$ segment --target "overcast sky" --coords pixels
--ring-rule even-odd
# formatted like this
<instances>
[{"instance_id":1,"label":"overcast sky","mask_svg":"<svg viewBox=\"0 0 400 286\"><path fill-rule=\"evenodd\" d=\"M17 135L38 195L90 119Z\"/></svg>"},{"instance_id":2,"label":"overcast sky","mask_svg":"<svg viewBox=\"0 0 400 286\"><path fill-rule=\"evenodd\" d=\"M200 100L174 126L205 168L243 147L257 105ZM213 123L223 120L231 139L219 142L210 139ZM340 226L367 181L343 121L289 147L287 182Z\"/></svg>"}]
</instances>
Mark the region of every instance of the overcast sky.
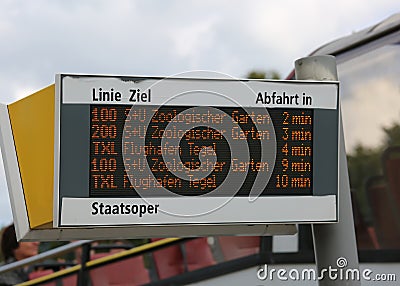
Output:
<instances>
[{"instance_id":1,"label":"overcast sky","mask_svg":"<svg viewBox=\"0 0 400 286\"><path fill-rule=\"evenodd\" d=\"M127 1L123 0L113 1L88 0L72 1L32 1L0 0L0 102L9 103L53 83L55 73L83 73L129 75L151 75L164 76L192 70L211 70L242 78L251 69L276 70L285 77L293 67L294 60L307 55L321 45L372 25L400 11L400 2L396 0L345 0L327 1L319 0L291 1L287 0L275 1L270 0L258 1L203 1ZM0 163L0 225L12 221L3 167Z\"/></svg>"}]
</instances>

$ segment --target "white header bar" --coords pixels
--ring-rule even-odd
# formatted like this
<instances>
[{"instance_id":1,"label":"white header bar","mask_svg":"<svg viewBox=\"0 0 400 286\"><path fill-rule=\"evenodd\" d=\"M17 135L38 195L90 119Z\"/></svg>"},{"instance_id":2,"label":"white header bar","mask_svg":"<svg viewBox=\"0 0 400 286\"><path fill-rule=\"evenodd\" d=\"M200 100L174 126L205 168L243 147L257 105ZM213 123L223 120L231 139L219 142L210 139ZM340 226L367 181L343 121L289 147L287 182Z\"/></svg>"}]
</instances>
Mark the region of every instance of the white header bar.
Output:
<instances>
[{"instance_id":1,"label":"white header bar","mask_svg":"<svg viewBox=\"0 0 400 286\"><path fill-rule=\"evenodd\" d=\"M114 104L147 105L161 106L165 105L186 106L206 106L239 107L296 108L327 109L337 109L338 103L338 82L294 81L250 80L222 79L167 78L155 78L81 75L58 75L56 81L62 96L62 104Z\"/></svg>"}]
</instances>

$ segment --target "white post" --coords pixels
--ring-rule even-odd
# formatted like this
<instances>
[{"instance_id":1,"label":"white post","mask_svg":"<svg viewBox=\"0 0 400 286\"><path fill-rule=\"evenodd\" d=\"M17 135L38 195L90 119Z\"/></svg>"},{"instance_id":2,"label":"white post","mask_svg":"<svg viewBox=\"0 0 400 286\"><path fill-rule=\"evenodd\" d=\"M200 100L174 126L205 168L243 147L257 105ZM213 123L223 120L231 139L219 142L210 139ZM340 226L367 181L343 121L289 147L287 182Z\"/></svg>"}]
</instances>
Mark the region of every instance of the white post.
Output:
<instances>
[{"instance_id":1,"label":"white post","mask_svg":"<svg viewBox=\"0 0 400 286\"><path fill-rule=\"evenodd\" d=\"M330 224L316 224L312 225L315 256L318 273L325 269L328 271L324 273L324 279L319 282L319 285L327 286L330 285L361 285L361 281L351 280L340 279L340 275L337 279L330 279L329 274L329 268L338 269L342 269L345 274L347 269L359 269L359 265L356 242L352 208L346 155L344 141L342 120L340 121L339 174L338 223ZM335 57L331 56L313 56L296 60L295 65L296 80L330 80L334 81L338 80L337 69Z\"/></svg>"}]
</instances>

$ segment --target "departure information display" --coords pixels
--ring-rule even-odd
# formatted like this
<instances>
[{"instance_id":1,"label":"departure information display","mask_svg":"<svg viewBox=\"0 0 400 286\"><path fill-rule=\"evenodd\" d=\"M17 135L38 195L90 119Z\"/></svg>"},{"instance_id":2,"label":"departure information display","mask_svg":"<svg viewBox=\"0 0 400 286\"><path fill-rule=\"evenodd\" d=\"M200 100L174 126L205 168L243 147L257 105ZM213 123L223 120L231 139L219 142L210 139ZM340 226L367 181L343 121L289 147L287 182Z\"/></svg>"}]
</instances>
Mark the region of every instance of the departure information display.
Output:
<instances>
[{"instance_id":1,"label":"departure information display","mask_svg":"<svg viewBox=\"0 0 400 286\"><path fill-rule=\"evenodd\" d=\"M117 105L104 106L100 105L90 105L90 128L91 132L90 143L90 196L137 196L136 189L142 190L145 196L152 196L155 189L164 188L174 193L185 196L203 195L212 191L222 184L229 172L243 173L245 180L237 192L237 196L248 196L256 176L260 174L271 177L261 195L312 195L313 170L312 166L313 110L289 109L277 109L261 112L256 108L249 109L249 114L243 108L219 107L220 113L213 115L208 108L195 112L181 113L194 108L185 106L166 106L156 109L144 106L137 107ZM249 159L232 158L228 141L240 140L249 146ZM277 148L268 152L277 154L269 160L261 160L261 142L267 142L275 138ZM185 125L190 125L200 123L198 127L187 130L183 128L166 129L173 119ZM186 173L189 179L183 179L173 174L174 171ZM173 159L169 161L164 160L163 154L174 155ZM148 168L154 176L141 175ZM138 137L143 138L144 144L139 144L134 140ZM218 196L227 195L223 190L213 193ZM152 114L149 126L145 118ZM179 144L171 144L171 140L180 140ZM212 122L218 129L207 127ZM254 122L258 122L262 129L257 129ZM227 129L227 121L234 126ZM208 176L198 176L202 173L208 173ZM217 154L217 160L212 160Z\"/></svg>"},{"instance_id":2,"label":"departure information display","mask_svg":"<svg viewBox=\"0 0 400 286\"><path fill-rule=\"evenodd\" d=\"M314 221L335 221L338 178L338 141L339 103L337 82L320 82L179 78L157 78L71 75L59 75L56 80L57 94L56 127L55 202L55 226L125 225L146 224L152 225L182 223L197 224L264 223Z\"/></svg>"}]
</instances>

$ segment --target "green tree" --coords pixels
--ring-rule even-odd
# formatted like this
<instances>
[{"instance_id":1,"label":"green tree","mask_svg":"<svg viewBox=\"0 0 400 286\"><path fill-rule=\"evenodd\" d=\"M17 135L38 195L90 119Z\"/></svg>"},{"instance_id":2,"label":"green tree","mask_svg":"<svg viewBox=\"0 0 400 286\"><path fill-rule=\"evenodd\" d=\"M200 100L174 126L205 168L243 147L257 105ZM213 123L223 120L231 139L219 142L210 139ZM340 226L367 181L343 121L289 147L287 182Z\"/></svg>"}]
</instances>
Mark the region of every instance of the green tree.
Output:
<instances>
[{"instance_id":1,"label":"green tree","mask_svg":"<svg viewBox=\"0 0 400 286\"><path fill-rule=\"evenodd\" d=\"M350 177L350 183L353 188L358 190L363 187L366 178L375 175L380 175L383 173L381 163L381 155L384 150L390 146L400 146L400 123L394 123L389 127L383 129L384 133L384 137L383 141L381 145L374 148L369 148L365 147L361 144L357 145L353 152L348 156L348 165Z\"/></svg>"},{"instance_id":2,"label":"green tree","mask_svg":"<svg viewBox=\"0 0 400 286\"><path fill-rule=\"evenodd\" d=\"M381 148L366 148L360 144L356 146L356 147L353 153L348 156L348 166L350 177L350 185L355 189L359 190L364 185L365 178L382 173L380 160Z\"/></svg>"},{"instance_id":3,"label":"green tree","mask_svg":"<svg viewBox=\"0 0 400 286\"><path fill-rule=\"evenodd\" d=\"M400 146L400 124L398 123L393 123L390 127L384 128L383 129L385 133L385 137L384 142L385 146L383 147L394 146Z\"/></svg>"},{"instance_id":4,"label":"green tree","mask_svg":"<svg viewBox=\"0 0 400 286\"><path fill-rule=\"evenodd\" d=\"M248 73L247 72L246 78L253 79L279 79L281 78L279 73L277 71L273 70L263 71L265 70L253 70Z\"/></svg>"}]
</instances>

